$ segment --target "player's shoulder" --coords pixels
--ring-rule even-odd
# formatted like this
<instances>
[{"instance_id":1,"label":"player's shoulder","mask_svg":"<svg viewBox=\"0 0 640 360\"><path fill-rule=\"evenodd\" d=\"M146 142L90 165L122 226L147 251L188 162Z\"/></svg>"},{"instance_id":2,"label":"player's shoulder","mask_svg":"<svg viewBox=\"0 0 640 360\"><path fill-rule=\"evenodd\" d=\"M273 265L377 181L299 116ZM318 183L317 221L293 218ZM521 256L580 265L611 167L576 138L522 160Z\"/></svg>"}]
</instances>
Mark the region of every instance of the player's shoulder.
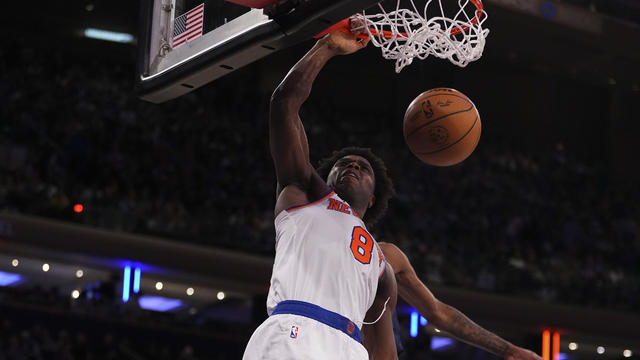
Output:
<instances>
[{"instance_id":1,"label":"player's shoulder","mask_svg":"<svg viewBox=\"0 0 640 360\"><path fill-rule=\"evenodd\" d=\"M278 216L282 211L302 208L319 202L325 199L333 193L332 189L325 183L315 182L311 184L290 184L281 188L278 184L279 190L278 197L276 201L276 205L274 211L274 215Z\"/></svg>"},{"instance_id":2,"label":"player's shoulder","mask_svg":"<svg viewBox=\"0 0 640 360\"><path fill-rule=\"evenodd\" d=\"M396 244L385 242L377 242L380 247L382 251L385 256L391 256L403 254L403 253L400 248L395 245Z\"/></svg>"},{"instance_id":3,"label":"player's shoulder","mask_svg":"<svg viewBox=\"0 0 640 360\"><path fill-rule=\"evenodd\" d=\"M409 260L405 253L397 246L391 243L380 242L379 245L382 252L386 260L392 267L395 273L401 273L405 271L411 267Z\"/></svg>"}]
</instances>

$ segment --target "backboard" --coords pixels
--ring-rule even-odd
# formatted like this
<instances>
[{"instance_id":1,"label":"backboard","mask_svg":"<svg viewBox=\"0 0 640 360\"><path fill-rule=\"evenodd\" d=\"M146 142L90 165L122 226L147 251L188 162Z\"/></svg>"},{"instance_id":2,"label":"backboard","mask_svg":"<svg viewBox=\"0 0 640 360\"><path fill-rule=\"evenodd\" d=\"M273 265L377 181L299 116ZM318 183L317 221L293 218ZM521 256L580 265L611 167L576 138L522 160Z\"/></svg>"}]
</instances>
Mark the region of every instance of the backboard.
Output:
<instances>
[{"instance_id":1,"label":"backboard","mask_svg":"<svg viewBox=\"0 0 640 360\"><path fill-rule=\"evenodd\" d=\"M375 4L374 0L171 0L142 0L141 4L137 90L140 97L150 102L159 103L178 97L274 52L311 38L335 23Z\"/></svg>"}]
</instances>

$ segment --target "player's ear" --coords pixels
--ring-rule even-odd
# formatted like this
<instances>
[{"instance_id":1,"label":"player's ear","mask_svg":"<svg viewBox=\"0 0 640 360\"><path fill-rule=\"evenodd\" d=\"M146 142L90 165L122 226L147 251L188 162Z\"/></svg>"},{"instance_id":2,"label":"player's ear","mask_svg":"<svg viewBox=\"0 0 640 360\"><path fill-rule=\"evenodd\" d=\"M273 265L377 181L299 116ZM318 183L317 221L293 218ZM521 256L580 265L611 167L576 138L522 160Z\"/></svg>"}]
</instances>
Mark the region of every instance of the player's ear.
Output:
<instances>
[{"instance_id":1,"label":"player's ear","mask_svg":"<svg viewBox=\"0 0 640 360\"><path fill-rule=\"evenodd\" d=\"M371 208L375 203L376 198L375 195L372 195L369 202L368 207L369 208Z\"/></svg>"}]
</instances>

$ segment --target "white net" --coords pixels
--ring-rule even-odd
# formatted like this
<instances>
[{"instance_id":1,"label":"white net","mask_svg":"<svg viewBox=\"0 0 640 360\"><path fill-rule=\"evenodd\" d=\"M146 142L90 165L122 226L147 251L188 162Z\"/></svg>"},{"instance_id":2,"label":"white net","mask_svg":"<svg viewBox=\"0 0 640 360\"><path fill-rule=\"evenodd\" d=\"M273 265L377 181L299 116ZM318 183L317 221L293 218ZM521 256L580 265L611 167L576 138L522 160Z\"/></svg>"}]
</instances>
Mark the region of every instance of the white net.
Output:
<instances>
[{"instance_id":1,"label":"white net","mask_svg":"<svg viewBox=\"0 0 640 360\"><path fill-rule=\"evenodd\" d=\"M356 16L365 22L372 44L381 49L384 58L396 61L395 67L397 74L406 66L411 64L414 58L425 59L431 55L448 60L461 67L465 67L468 63L476 60L481 57L489 30L482 27L487 18L486 12L482 9L482 5L479 0L444 0L456 9L445 9L441 0L428 0L425 5L423 11L418 10L413 0L403 0L410 3L410 7L401 8L401 0L397 0L396 10L387 11L379 4L380 13L372 15L364 14Z\"/></svg>"}]
</instances>

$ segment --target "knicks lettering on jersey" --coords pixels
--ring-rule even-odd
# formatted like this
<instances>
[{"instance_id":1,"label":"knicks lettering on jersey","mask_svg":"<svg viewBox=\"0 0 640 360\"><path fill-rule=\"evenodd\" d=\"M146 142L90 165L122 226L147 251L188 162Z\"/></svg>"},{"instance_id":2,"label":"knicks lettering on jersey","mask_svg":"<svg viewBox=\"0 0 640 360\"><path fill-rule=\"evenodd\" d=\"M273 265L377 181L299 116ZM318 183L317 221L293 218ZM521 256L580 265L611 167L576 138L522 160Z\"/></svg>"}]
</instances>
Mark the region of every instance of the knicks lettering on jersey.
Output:
<instances>
[{"instance_id":1,"label":"knicks lettering on jersey","mask_svg":"<svg viewBox=\"0 0 640 360\"><path fill-rule=\"evenodd\" d=\"M329 210L333 210L341 212L347 214L351 214L355 216L357 216L355 210L351 209L350 206L343 202L332 198L329 198L330 202L328 207L326 208Z\"/></svg>"}]
</instances>

